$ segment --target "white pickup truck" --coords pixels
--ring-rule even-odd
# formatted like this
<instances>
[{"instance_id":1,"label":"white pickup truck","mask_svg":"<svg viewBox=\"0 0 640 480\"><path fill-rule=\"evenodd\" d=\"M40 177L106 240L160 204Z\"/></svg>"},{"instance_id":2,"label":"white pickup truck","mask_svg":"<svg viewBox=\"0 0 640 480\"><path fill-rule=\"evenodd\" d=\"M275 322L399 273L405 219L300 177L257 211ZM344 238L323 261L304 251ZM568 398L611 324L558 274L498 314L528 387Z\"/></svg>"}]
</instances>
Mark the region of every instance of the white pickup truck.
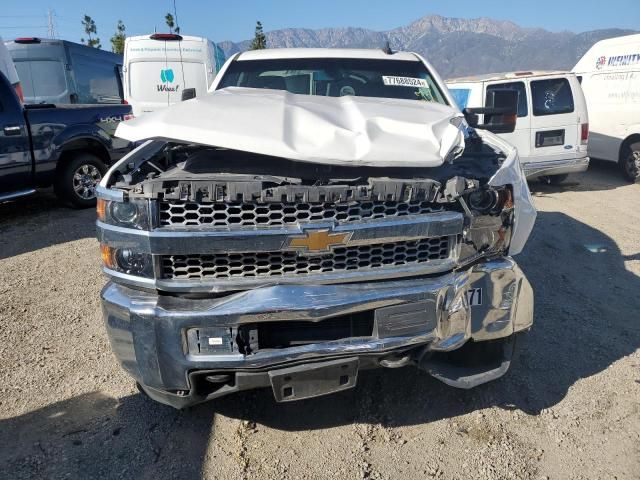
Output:
<instances>
[{"instance_id":1,"label":"white pickup truck","mask_svg":"<svg viewBox=\"0 0 640 480\"><path fill-rule=\"evenodd\" d=\"M105 320L113 350L123 366L152 399L180 408L238 391L262 387L272 388L276 401L284 402L328 394L355 386L359 369L414 365L453 387L469 388L502 376L509 368L516 334L532 327L534 292L512 257L523 249L536 216L515 148L482 128L505 132L514 129L517 101L513 92L495 92L495 104L482 111L487 124L471 129L433 67L417 54L367 50L289 49L246 52L230 58L216 79L211 93L122 124L116 134L142 145L107 172L99 188L98 233L105 272L110 280L101 294Z\"/></svg>"}]
</instances>

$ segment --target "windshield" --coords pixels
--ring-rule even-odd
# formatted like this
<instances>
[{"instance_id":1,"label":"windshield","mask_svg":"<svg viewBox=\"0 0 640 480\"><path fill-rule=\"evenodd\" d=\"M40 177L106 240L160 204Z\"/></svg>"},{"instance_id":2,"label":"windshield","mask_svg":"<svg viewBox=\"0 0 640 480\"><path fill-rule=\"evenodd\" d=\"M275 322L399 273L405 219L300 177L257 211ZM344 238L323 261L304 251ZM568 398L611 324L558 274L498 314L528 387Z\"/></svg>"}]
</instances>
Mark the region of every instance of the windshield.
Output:
<instances>
[{"instance_id":1,"label":"windshield","mask_svg":"<svg viewBox=\"0 0 640 480\"><path fill-rule=\"evenodd\" d=\"M284 90L297 94L337 97L348 95L400 99L410 99L448 104L443 94L424 64L419 61L355 59L351 58L311 58L307 59L284 59L233 61L219 84L218 89L232 86Z\"/></svg>"}]
</instances>

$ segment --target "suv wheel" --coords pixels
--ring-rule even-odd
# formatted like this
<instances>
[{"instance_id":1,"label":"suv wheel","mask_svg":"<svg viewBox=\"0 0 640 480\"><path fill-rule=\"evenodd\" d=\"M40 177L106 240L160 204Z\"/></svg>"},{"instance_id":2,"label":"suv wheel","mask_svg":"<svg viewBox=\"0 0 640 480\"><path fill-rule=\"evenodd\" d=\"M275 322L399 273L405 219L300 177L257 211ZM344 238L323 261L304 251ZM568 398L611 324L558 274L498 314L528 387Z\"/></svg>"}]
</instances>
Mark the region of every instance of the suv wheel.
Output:
<instances>
[{"instance_id":1,"label":"suv wheel","mask_svg":"<svg viewBox=\"0 0 640 480\"><path fill-rule=\"evenodd\" d=\"M61 170L58 175L54 188L57 196L63 200L71 203L74 208L87 208L96 206L96 188L106 172L107 168L103 162L95 155L87 153L80 153L72 158Z\"/></svg>"},{"instance_id":2,"label":"suv wheel","mask_svg":"<svg viewBox=\"0 0 640 480\"><path fill-rule=\"evenodd\" d=\"M640 141L633 141L624 145L622 149L619 161L619 165L623 174L629 181L633 182L640 183Z\"/></svg>"}]
</instances>

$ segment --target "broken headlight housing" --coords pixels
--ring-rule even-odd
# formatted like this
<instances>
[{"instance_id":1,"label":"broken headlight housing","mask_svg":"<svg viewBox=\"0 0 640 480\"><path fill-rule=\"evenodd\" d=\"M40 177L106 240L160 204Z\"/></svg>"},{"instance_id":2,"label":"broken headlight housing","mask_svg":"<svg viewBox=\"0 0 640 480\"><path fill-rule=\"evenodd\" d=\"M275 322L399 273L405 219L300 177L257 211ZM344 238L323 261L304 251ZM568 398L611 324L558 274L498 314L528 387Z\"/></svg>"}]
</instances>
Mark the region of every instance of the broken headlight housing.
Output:
<instances>
[{"instance_id":1,"label":"broken headlight housing","mask_svg":"<svg viewBox=\"0 0 640 480\"><path fill-rule=\"evenodd\" d=\"M496 187L482 186L461 197L460 201L467 216L460 249L459 262L464 265L483 257L506 254L510 242L514 218L514 205L511 187L507 186Z\"/></svg>"},{"instance_id":2,"label":"broken headlight housing","mask_svg":"<svg viewBox=\"0 0 640 480\"><path fill-rule=\"evenodd\" d=\"M97 216L99 221L112 225L128 228L132 228L140 230L150 230L150 225L149 208L147 200L138 200L130 199L123 201L118 201L99 198L97 202Z\"/></svg>"}]
</instances>

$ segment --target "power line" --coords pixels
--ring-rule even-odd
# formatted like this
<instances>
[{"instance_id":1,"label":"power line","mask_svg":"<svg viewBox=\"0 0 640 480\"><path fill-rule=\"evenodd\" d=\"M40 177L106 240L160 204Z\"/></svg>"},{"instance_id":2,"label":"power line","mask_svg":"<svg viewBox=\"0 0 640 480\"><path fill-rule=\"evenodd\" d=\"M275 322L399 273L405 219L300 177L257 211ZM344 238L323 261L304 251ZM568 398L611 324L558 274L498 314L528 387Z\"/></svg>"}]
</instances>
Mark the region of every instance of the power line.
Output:
<instances>
[{"instance_id":1,"label":"power line","mask_svg":"<svg viewBox=\"0 0 640 480\"><path fill-rule=\"evenodd\" d=\"M48 28L48 26L46 25L27 25L23 26L0 26L0 29L19 29L38 28Z\"/></svg>"}]
</instances>

